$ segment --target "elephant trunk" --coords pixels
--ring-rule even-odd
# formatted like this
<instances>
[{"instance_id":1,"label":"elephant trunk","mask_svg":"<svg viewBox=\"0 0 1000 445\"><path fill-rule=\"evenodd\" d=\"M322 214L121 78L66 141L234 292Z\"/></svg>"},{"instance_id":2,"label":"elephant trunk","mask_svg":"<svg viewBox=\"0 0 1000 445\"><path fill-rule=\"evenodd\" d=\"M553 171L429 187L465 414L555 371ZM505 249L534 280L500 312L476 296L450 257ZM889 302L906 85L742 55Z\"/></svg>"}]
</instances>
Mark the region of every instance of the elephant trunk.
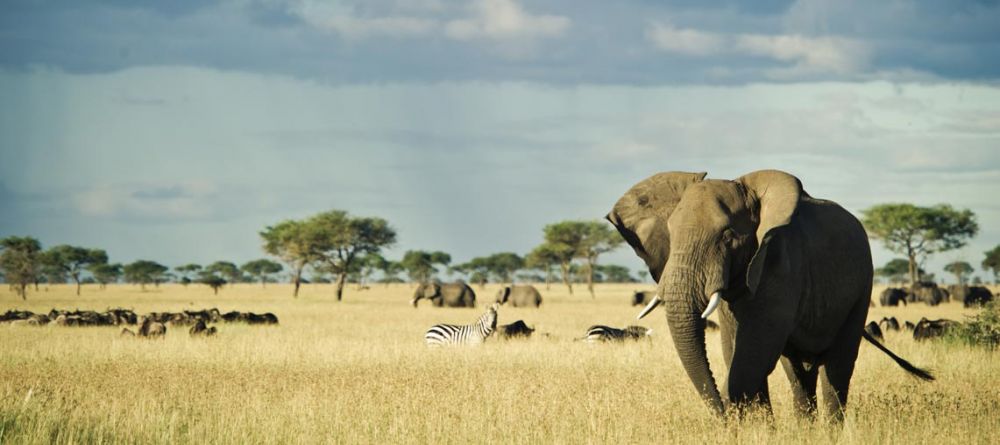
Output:
<instances>
[{"instance_id":1,"label":"elephant trunk","mask_svg":"<svg viewBox=\"0 0 1000 445\"><path fill-rule=\"evenodd\" d=\"M690 262L672 255L661 281L661 294L664 300L668 324L677 352L684 368L699 394L716 414L721 415L724 411L722 400L708 362L705 341L705 321L701 315L706 311L707 297L704 293L704 278L691 266ZM716 304L718 299L713 297Z\"/></svg>"}]
</instances>

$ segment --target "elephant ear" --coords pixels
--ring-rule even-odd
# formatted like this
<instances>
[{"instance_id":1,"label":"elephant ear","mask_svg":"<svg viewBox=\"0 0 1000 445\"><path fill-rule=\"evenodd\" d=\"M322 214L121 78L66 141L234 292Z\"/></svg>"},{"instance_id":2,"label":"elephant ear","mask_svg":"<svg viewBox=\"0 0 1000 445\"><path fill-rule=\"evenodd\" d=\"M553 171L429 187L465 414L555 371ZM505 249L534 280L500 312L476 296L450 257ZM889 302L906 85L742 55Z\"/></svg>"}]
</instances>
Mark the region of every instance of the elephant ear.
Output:
<instances>
[{"instance_id":1,"label":"elephant ear","mask_svg":"<svg viewBox=\"0 0 1000 445\"><path fill-rule=\"evenodd\" d=\"M430 283L425 286L424 292L425 298L432 298L440 294L441 286L437 283Z\"/></svg>"},{"instance_id":2,"label":"elephant ear","mask_svg":"<svg viewBox=\"0 0 1000 445\"><path fill-rule=\"evenodd\" d=\"M765 274L768 264L786 268L790 265L787 258L778 258L782 253L778 245L787 245L781 242L782 234L792 221L801 200L806 195L798 178L782 171L772 170L762 170L742 176L735 181L744 185L751 199L756 203L755 209L759 220L756 232L758 247L747 270L747 284L752 294L756 292Z\"/></svg>"},{"instance_id":3,"label":"elephant ear","mask_svg":"<svg viewBox=\"0 0 1000 445\"><path fill-rule=\"evenodd\" d=\"M702 181L708 173L664 172L650 177L633 186L620 198L606 217L636 253L647 265L654 280L658 281L669 256L670 242L667 221L679 202L684 192L690 185Z\"/></svg>"}]
</instances>

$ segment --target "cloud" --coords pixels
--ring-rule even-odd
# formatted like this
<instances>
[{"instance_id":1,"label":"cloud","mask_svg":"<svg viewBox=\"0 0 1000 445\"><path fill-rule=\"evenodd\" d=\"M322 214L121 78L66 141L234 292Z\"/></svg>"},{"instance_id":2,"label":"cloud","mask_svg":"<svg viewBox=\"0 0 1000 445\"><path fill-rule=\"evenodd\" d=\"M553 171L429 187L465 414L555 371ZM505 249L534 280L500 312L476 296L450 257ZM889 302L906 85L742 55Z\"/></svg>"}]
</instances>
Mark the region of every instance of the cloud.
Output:
<instances>
[{"instance_id":1,"label":"cloud","mask_svg":"<svg viewBox=\"0 0 1000 445\"><path fill-rule=\"evenodd\" d=\"M647 30L647 37L659 50L684 54L701 56L717 54L723 50L726 40L722 35L691 29L681 29L665 23L652 23Z\"/></svg>"},{"instance_id":2,"label":"cloud","mask_svg":"<svg viewBox=\"0 0 1000 445\"><path fill-rule=\"evenodd\" d=\"M305 1L295 5L292 9L294 13L307 23L317 28L337 33L345 38L356 40L375 37L403 37L427 34L440 25L435 21L418 17L404 16L397 16L359 17L354 15L352 11L337 4L325 3L313 1Z\"/></svg>"},{"instance_id":3,"label":"cloud","mask_svg":"<svg viewBox=\"0 0 1000 445\"><path fill-rule=\"evenodd\" d=\"M741 35L736 38L736 48L745 53L772 58L781 61L794 63L799 72L830 72L840 74L852 74L867 68L870 55L867 47L859 41L840 37L826 37L812 38L799 35Z\"/></svg>"},{"instance_id":4,"label":"cloud","mask_svg":"<svg viewBox=\"0 0 1000 445\"><path fill-rule=\"evenodd\" d=\"M486 39L493 40L530 39L562 36L570 27L571 21L568 17L553 15L534 15L527 12L517 3L512 0L479 0L471 7L474 17L449 21L445 26L445 34L452 39L461 40Z\"/></svg>"},{"instance_id":5,"label":"cloud","mask_svg":"<svg viewBox=\"0 0 1000 445\"><path fill-rule=\"evenodd\" d=\"M222 216L217 211L221 200L219 190L214 184L206 182L191 182L180 184L154 184L100 185L87 188L74 194L72 200L77 210L84 216L110 219L114 220L173 223L184 221L204 221L217 219Z\"/></svg>"}]
</instances>

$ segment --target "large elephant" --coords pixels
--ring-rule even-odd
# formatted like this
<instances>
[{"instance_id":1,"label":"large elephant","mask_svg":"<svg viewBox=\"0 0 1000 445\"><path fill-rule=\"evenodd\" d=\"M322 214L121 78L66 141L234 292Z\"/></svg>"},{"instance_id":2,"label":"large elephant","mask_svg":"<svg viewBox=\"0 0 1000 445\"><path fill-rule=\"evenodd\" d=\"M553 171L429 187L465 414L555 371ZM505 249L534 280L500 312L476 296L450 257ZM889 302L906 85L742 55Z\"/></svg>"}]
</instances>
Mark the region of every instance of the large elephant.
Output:
<instances>
[{"instance_id":1,"label":"large elephant","mask_svg":"<svg viewBox=\"0 0 1000 445\"><path fill-rule=\"evenodd\" d=\"M528 285L514 285L512 286L505 286L498 291L495 301L501 304L509 304L515 307L539 307L542 302L542 298L539 292L534 286Z\"/></svg>"},{"instance_id":2,"label":"large elephant","mask_svg":"<svg viewBox=\"0 0 1000 445\"><path fill-rule=\"evenodd\" d=\"M942 288L938 287L936 283L932 282L918 282L910 288L906 299L911 302L923 302L930 306L935 306L941 303L950 301L950 295L948 291Z\"/></svg>"},{"instance_id":3,"label":"large elephant","mask_svg":"<svg viewBox=\"0 0 1000 445\"><path fill-rule=\"evenodd\" d=\"M953 285L948 288L949 293L958 301L961 301L965 307L974 307L984 305L993 300L993 295L991 291L985 287L981 286Z\"/></svg>"},{"instance_id":4,"label":"large elephant","mask_svg":"<svg viewBox=\"0 0 1000 445\"><path fill-rule=\"evenodd\" d=\"M475 292L467 284L460 282L443 284L437 283L427 283L419 285L415 291L411 303L416 308L420 299L429 299L435 307L475 307L476 303L476 299Z\"/></svg>"},{"instance_id":5,"label":"large elephant","mask_svg":"<svg viewBox=\"0 0 1000 445\"><path fill-rule=\"evenodd\" d=\"M810 197L796 177L778 170L757 171L733 180L705 180L706 173L660 172L636 184L621 197L607 217L658 280L658 296L641 312L640 318L663 302L668 325L681 362L697 391L715 413L722 415L726 408L708 364L705 342L705 318L719 308L723 357L729 369L725 388L728 401L740 412L748 405L756 404L770 410L767 377L780 360L791 383L798 412L811 417L816 411L817 377L821 377L825 401L831 418L842 419L860 342L863 336L911 372L927 380L933 377L897 356L863 332L870 302L873 271L867 235L859 220L835 203Z\"/></svg>"}]
</instances>

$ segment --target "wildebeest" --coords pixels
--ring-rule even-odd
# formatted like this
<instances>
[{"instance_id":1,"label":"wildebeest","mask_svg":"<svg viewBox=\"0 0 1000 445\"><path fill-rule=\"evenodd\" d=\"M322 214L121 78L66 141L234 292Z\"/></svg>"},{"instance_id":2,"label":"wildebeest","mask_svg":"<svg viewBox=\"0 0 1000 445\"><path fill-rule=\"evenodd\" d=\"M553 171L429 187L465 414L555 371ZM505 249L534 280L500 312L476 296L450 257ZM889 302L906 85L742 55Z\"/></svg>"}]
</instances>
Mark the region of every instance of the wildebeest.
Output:
<instances>
[{"instance_id":1,"label":"wildebeest","mask_svg":"<svg viewBox=\"0 0 1000 445\"><path fill-rule=\"evenodd\" d=\"M515 322L497 327L497 335L501 338L507 339L520 338L529 338L535 330L524 323L522 319Z\"/></svg>"},{"instance_id":2,"label":"wildebeest","mask_svg":"<svg viewBox=\"0 0 1000 445\"><path fill-rule=\"evenodd\" d=\"M894 317L884 317L879 321L879 325L883 331L900 331L900 326L898 320Z\"/></svg>"},{"instance_id":3,"label":"wildebeest","mask_svg":"<svg viewBox=\"0 0 1000 445\"><path fill-rule=\"evenodd\" d=\"M864 329L866 333L882 342L884 339L882 331L878 323L872 321L867 324Z\"/></svg>"},{"instance_id":4,"label":"wildebeest","mask_svg":"<svg viewBox=\"0 0 1000 445\"><path fill-rule=\"evenodd\" d=\"M189 335L193 337L196 336L213 336L216 332L216 327L207 327L207 326L204 320L199 319L189 330Z\"/></svg>"},{"instance_id":5,"label":"wildebeest","mask_svg":"<svg viewBox=\"0 0 1000 445\"><path fill-rule=\"evenodd\" d=\"M647 305L652 300L655 295L655 291L634 291L630 299L631 306Z\"/></svg>"},{"instance_id":6,"label":"wildebeest","mask_svg":"<svg viewBox=\"0 0 1000 445\"><path fill-rule=\"evenodd\" d=\"M166 327L163 323L153 320L151 317L143 316L141 320L141 324L137 334L142 337L148 337L153 338L162 337L166 332Z\"/></svg>"},{"instance_id":7,"label":"wildebeest","mask_svg":"<svg viewBox=\"0 0 1000 445\"><path fill-rule=\"evenodd\" d=\"M961 323L955 321L946 319L930 320L926 318L922 318L915 326L913 333L914 340L924 340L944 336L947 332L960 324Z\"/></svg>"},{"instance_id":8,"label":"wildebeest","mask_svg":"<svg viewBox=\"0 0 1000 445\"><path fill-rule=\"evenodd\" d=\"M948 287L951 294L956 300L963 302L964 307L974 307L983 305L993 300L993 295L991 291L985 287L981 286L953 285Z\"/></svg>"},{"instance_id":9,"label":"wildebeest","mask_svg":"<svg viewBox=\"0 0 1000 445\"><path fill-rule=\"evenodd\" d=\"M880 295L879 301L882 306L897 306L901 304L905 306L907 301L907 293L905 290L898 288L886 288Z\"/></svg>"}]
</instances>

